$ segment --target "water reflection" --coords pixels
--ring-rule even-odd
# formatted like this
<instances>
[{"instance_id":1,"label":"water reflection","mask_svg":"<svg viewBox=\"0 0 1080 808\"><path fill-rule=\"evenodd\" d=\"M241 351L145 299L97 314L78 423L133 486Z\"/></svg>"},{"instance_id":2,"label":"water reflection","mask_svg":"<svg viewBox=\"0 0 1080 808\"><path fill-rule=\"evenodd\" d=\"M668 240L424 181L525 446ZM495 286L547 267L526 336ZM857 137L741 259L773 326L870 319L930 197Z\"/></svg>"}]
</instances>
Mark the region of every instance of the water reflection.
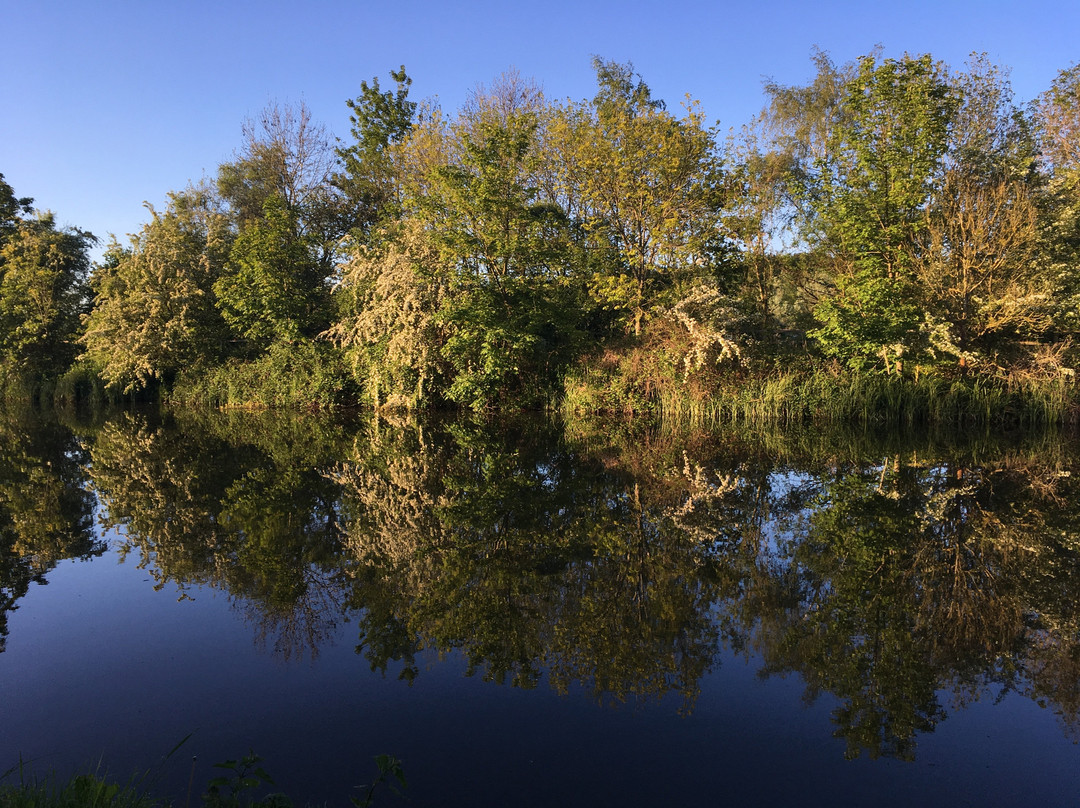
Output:
<instances>
[{"instance_id":1,"label":"water reflection","mask_svg":"<svg viewBox=\"0 0 1080 808\"><path fill-rule=\"evenodd\" d=\"M333 635L342 614L345 594L336 487L324 473L344 439L317 419L307 422L291 418L220 417L186 413L162 421L144 413L127 413L106 424L90 449L92 477L105 509L104 526L120 530L122 553L135 555L140 566L149 570L158 588L173 586L182 600L202 586L226 590L254 625L258 639L286 656L316 654L320 643Z\"/></svg>"},{"instance_id":2,"label":"water reflection","mask_svg":"<svg viewBox=\"0 0 1080 808\"><path fill-rule=\"evenodd\" d=\"M89 490L84 472L85 458L82 447L69 430L52 420L43 420L31 411L7 412L0 410L0 653L5 649L8 632L8 615L28 592L31 583L44 584L48 573L59 561L72 558L87 559L103 552L105 548L93 532L93 495Z\"/></svg>"},{"instance_id":3,"label":"water reflection","mask_svg":"<svg viewBox=\"0 0 1080 808\"><path fill-rule=\"evenodd\" d=\"M81 446L63 427L0 424L11 436L1 457L5 611L47 563L96 551L84 472L102 500L105 525L119 530L123 551L181 598L196 597L200 586L225 591L252 624L257 639L284 656L311 655L346 629L367 666L410 683L423 673L417 657L423 649L461 652L472 675L512 686L584 690L601 702L671 697L687 714L724 648L760 660L762 676L799 674L809 701L827 693L837 705L831 717L851 756L914 758L917 738L969 702L1017 691L1053 709L1070 735L1080 729L1080 536L1076 529L1076 452L1056 435L1006 442L985 437L946 444L927 437L674 431L617 423L561 425L533 417L492 423L374 418L350 425L316 417L126 413L84 433Z\"/></svg>"}]
</instances>

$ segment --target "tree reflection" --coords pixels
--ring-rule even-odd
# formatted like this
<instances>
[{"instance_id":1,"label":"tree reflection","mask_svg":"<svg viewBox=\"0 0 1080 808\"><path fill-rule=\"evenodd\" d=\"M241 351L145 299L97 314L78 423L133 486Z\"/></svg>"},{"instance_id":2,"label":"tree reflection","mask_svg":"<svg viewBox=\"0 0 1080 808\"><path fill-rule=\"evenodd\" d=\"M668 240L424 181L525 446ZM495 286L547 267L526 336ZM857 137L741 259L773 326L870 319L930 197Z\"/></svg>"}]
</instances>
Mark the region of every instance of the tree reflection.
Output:
<instances>
[{"instance_id":1,"label":"tree reflection","mask_svg":"<svg viewBox=\"0 0 1080 808\"><path fill-rule=\"evenodd\" d=\"M918 737L972 700L1012 690L1055 709L1070 733L1080 726L1080 544L1076 532L1075 450L1049 435L1041 445L1007 446L988 438L942 443L928 436L668 430L608 422L596 430L525 417L502 422L372 417L355 428L318 418L245 413L114 418L99 431L88 466L124 548L150 570L158 586L175 585L184 598L199 584L225 589L254 625L257 637L282 653L316 652L347 618L358 623L358 652L376 669L410 681L421 675L420 652L460 653L470 674L523 688L546 684L561 693L579 690L604 703L675 696L687 713L723 648L761 660L761 676L799 674L809 701L825 695L836 703L831 718L850 755L915 757Z\"/></svg>"},{"instance_id":2,"label":"tree reflection","mask_svg":"<svg viewBox=\"0 0 1080 808\"><path fill-rule=\"evenodd\" d=\"M136 553L141 567L149 570L159 590L172 583L185 599L197 585L225 589L256 629L257 637L284 654L316 653L320 644L333 637L341 611L338 528L335 487L318 470L317 464L334 440L321 431L296 433L292 420L250 423L239 417L209 420L192 414L178 416L180 422L157 422L144 414L125 414L103 427L92 449L91 468L95 485L107 509L105 526L120 528L122 554Z\"/></svg>"},{"instance_id":3,"label":"tree reflection","mask_svg":"<svg viewBox=\"0 0 1080 808\"><path fill-rule=\"evenodd\" d=\"M1022 589L1022 575L1056 539L1044 529L1048 503L1024 475L991 462L976 466L969 461L943 460L911 454L891 456L879 465L844 465L807 483L815 492L808 507L787 517L792 536L792 561L799 571L796 609L764 614L766 673L796 671L805 678L809 699L826 690L842 702L834 713L838 734L847 740L849 755L914 757L916 733L930 731L946 716L937 692L947 688L959 705L991 688L1017 688L1017 673L1030 646L1026 615L1046 607Z\"/></svg>"},{"instance_id":4,"label":"tree reflection","mask_svg":"<svg viewBox=\"0 0 1080 808\"><path fill-rule=\"evenodd\" d=\"M84 455L82 447L70 430L53 420L44 419L33 412L0 411L0 652L5 649L8 634L7 617L17 606L17 601L27 594L30 583L44 584L46 574L64 559L86 559L104 552L104 545L93 534L93 497L87 488L82 466Z\"/></svg>"},{"instance_id":5,"label":"tree reflection","mask_svg":"<svg viewBox=\"0 0 1080 808\"><path fill-rule=\"evenodd\" d=\"M546 670L557 691L579 683L599 698L624 699L676 691L692 702L700 676L711 665L717 650L717 628L709 617L712 584L698 574L703 556L658 508L645 501L633 477L573 452L550 426L523 422L499 432L460 422L445 430L375 422L361 452L337 470L347 511L355 515L348 528L348 545L358 553L353 605L363 610L361 647L375 669L400 660L404 678L416 676L415 652L426 646L463 651L471 673L523 687L535 687Z\"/></svg>"}]
</instances>

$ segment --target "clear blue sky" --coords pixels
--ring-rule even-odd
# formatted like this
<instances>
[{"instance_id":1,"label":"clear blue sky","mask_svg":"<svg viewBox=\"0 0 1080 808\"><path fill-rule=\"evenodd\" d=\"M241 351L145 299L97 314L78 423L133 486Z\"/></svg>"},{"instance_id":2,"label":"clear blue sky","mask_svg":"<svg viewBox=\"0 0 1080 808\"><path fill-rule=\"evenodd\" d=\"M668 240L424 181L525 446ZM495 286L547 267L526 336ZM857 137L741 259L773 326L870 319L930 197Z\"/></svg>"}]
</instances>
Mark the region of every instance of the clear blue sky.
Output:
<instances>
[{"instance_id":1,"label":"clear blue sky","mask_svg":"<svg viewBox=\"0 0 1080 808\"><path fill-rule=\"evenodd\" d=\"M341 138L348 135L347 99L357 96L360 82L403 64L414 79L412 98L438 97L444 109L455 110L470 89L512 66L542 85L549 97L581 99L593 95L592 54L633 63L656 94L674 106L688 92L703 102L706 114L726 128L743 125L761 108L764 76L789 85L812 78L811 51L816 45L839 62L851 61L881 43L886 56L928 52L958 68L974 50L1011 69L1016 98L1026 102L1045 89L1058 71L1080 60L1080 2L1076 0L911 0L907 2L747 0L743 2L567 0L485 2L332 0L235 2L228 0L0 0L0 48L7 77L0 85L0 170L19 195L34 196L38 207L55 211L60 222L85 228L102 237L135 232L148 217L142 201L160 206L168 192L210 174L239 147L241 123L272 101L306 101L316 119Z\"/></svg>"}]
</instances>

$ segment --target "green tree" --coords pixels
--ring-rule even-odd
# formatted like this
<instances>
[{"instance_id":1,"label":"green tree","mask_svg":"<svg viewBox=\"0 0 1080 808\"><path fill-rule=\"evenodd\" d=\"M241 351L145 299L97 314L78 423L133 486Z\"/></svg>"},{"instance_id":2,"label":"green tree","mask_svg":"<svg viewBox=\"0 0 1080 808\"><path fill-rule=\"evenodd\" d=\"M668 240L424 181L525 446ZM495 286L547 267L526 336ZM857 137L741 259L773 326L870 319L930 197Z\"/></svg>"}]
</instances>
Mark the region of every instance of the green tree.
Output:
<instances>
[{"instance_id":1,"label":"green tree","mask_svg":"<svg viewBox=\"0 0 1080 808\"><path fill-rule=\"evenodd\" d=\"M450 130L449 161L434 168L428 176L426 193L414 202L417 217L439 251L448 291L436 318L446 331L441 352L453 370L447 396L457 402L479 409L511 398L534 403L553 388L558 372L573 355L578 341L579 295L570 260L567 216L559 206L541 198L536 182L542 97L535 87L515 74L506 74L490 89L477 92Z\"/></svg>"},{"instance_id":2,"label":"green tree","mask_svg":"<svg viewBox=\"0 0 1080 808\"><path fill-rule=\"evenodd\" d=\"M7 370L23 377L55 377L64 371L76 356L80 317L87 307L88 248L97 241L92 234L73 228L58 229L52 213L42 213L31 219L16 218L0 248L0 353Z\"/></svg>"},{"instance_id":3,"label":"green tree","mask_svg":"<svg viewBox=\"0 0 1080 808\"><path fill-rule=\"evenodd\" d=\"M902 357L916 346L921 318L914 272L916 240L924 228L923 210L947 148L949 125L958 103L941 66L927 55L879 62L872 56L864 57L844 89L842 114L829 131L826 154L814 161L818 172L805 186L818 235L834 259L837 273L835 294L822 301L814 311L821 325L814 333L826 353L856 366L872 365L880 358L886 370L899 369Z\"/></svg>"},{"instance_id":4,"label":"green tree","mask_svg":"<svg viewBox=\"0 0 1080 808\"><path fill-rule=\"evenodd\" d=\"M566 164L576 173L562 185L581 184L568 192L581 202L583 225L596 241L614 248L619 260L618 270L594 278L593 295L599 300L629 313L635 333L640 333L645 314L660 292L682 276L708 274L722 269L727 254L725 233L720 217L724 201L721 170L712 129L706 126L700 108L688 99L685 117L677 118L666 111L663 101L653 98L647 85L634 75L632 66L595 59L598 91L587 110L568 110L577 123L571 126L570 155Z\"/></svg>"},{"instance_id":5,"label":"green tree","mask_svg":"<svg viewBox=\"0 0 1080 808\"><path fill-rule=\"evenodd\" d=\"M444 331L435 319L447 294L447 280L442 270L437 248L415 219L404 223L395 235L383 237L375 246L357 245L351 259L343 266L341 282L335 289L336 319L326 335L344 351L355 377L363 386L370 402L376 407L419 407L436 400L444 391L445 363L441 355Z\"/></svg>"},{"instance_id":6,"label":"green tree","mask_svg":"<svg viewBox=\"0 0 1080 808\"><path fill-rule=\"evenodd\" d=\"M310 240L300 229L297 216L282 198L276 195L268 198L263 205L263 218L250 221L233 244L225 270L213 286L222 315L236 334L249 341L256 351L263 351L275 342L291 342L320 333L328 326L329 286L310 250Z\"/></svg>"},{"instance_id":7,"label":"green tree","mask_svg":"<svg viewBox=\"0 0 1080 808\"><path fill-rule=\"evenodd\" d=\"M992 360L995 354L1006 352L1016 337L1038 337L1049 325L1051 286L1043 268L1035 259L1038 190L1035 163L1036 146L1030 121L1013 103L1007 75L983 56L974 56L967 69L953 77L951 83L959 103L949 129L948 150L925 210L922 230L916 238L916 274L932 348L964 366Z\"/></svg>"},{"instance_id":8,"label":"green tree","mask_svg":"<svg viewBox=\"0 0 1080 808\"><path fill-rule=\"evenodd\" d=\"M1039 257L1054 282L1059 303L1056 319L1066 333L1076 334L1080 326L1080 144L1080 63L1059 72L1049 88L1035 102L1034 113L1038 129L1041 154L1041 171L1046 184L1040 207Z\"/></svg>"},{"instance_id":9,"label":"green tree","mask_svg":"<svg viewBox=\"0 0 1080 808\"><path fill-rule=\"evenodd\" d=\"M217 188L232 214L235 227L241 231L266 217L266 205L273 198L279 199L293 219L293 228L303 240L324 277L333 275L341 238L354 226L355 218L348 201L332 181L339 167L337 156L325 128L313 120L309 109L302 103L296 105L269 104L256 119L243 124L243 145L235 160L222 164L218 169Z\"/></svg>"},{"instance_id":10,"label":"green tree","mask_svg":"<svg viewBox=\"0 0 1080 808\"><path fill-rule=\"evenodd\" d=\"M361 93L357 98L346 102L350 112L351 133L355 141L350 146L337 148L336 153L342 163L342 171L334 175L333 182L346 196L355 216L355 227L366 235L377 222L393 215L398 200L394 177L395 171L392 155L393 147L407 139L413 128L417 113L417 103L407 98L412 81L402 65L398 71L389 71L396 87L392 90L381 90L378 78L373 78L372 83L361 82Z\"/></svg>"},{"instance_id":11,"label":"green tree","mask_svg":"<svg viewBox=\"0 0 1080 808\"><path fill-rule=\"evenodd\" d=\"M23 216L31 213L33 209L33 199L28 197L17 198L12 187L5 181L2 174L0 174L0 247L16 229Z\"/></svg>"},{"instance_id":12,"label":"green tree","mask_svg":"<svg viewBox=\"0 0 1080 808\"><path fill-rule=\"evenodd\" d=\"M82 339L89 360L109 386L126 393L141 389L155 381L170 384L179 370L197 364L216 361L226 354L227 331L215 304L214 284L221 275L232 237L226 215L217 209L212 195L203 187L172 194L163 214L149 208L153 217L131 241L130 249L113 242L91 279L95 306L86 320Z\"/></svg>"}]
</instances>

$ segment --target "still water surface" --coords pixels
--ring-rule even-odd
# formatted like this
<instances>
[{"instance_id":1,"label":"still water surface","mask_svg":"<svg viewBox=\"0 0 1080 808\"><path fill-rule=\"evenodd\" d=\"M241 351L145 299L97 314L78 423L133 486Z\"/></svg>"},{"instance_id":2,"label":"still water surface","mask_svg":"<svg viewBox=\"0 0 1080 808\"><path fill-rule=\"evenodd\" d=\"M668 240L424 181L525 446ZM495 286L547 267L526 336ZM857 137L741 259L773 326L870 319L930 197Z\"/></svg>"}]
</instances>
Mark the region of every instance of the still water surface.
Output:
<instances>
[{"instance_id":1,"label":"still water surface","mask_svg":"<svg viewBox=\"0 0 1080 808\"><path fill-rule=\"evenodd\" d=\"M309 416L128 413L62 421L8 413L0 417L0 770L26 759L41 771L101 768L121 778L147 769L156 788L184 803L194 768L195 795L214 773L210 764L256 751L280 788L298 801L344 806L374 774L373 756L388 752L404 761L410 805L1072 805L1080 791L1080 541L1077 445L1063 435L955 436L683 431L611 422L563 426L533 417L493 423L366 420L347 423ZM399 804L384 790L377 804Z\"/></svg>"}]
</instances>

